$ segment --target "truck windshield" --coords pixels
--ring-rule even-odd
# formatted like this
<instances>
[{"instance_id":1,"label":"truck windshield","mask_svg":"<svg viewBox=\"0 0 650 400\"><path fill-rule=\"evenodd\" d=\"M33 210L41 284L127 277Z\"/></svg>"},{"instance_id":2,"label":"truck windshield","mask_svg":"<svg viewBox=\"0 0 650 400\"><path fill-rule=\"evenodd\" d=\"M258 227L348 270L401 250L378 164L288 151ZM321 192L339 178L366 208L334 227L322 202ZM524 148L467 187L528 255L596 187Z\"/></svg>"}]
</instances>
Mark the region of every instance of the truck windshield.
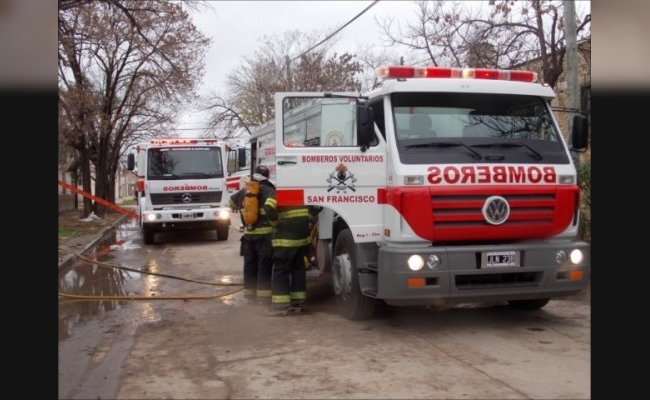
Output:
<instances>
[{"instance_id":1,"label":"truck windshield","mask_svg":"<svg viewBox=\"0 0 650 400\"><path fill-rule=\"evenodd\" d=\"M475 163L499 161L505 163L540 163L567 164L569 160L549 108L544 99L532 96L496 94L420 93L394 93L391 98L395 124L395 132L401 161L406 164L434 163Z\"/></svg>"},{"instance_id":2,"label":"truck windshield","mask_svg":"<svg viewBox=\"0 0 650 400\"><path fill-rule=\"evenodd\" d=\"M153 148L148 150L147 178L152 180L197 179L222 178L224 174L221 153L221 149L217 147L174 147L170 148Z\"/></svg>"}]
</instances>

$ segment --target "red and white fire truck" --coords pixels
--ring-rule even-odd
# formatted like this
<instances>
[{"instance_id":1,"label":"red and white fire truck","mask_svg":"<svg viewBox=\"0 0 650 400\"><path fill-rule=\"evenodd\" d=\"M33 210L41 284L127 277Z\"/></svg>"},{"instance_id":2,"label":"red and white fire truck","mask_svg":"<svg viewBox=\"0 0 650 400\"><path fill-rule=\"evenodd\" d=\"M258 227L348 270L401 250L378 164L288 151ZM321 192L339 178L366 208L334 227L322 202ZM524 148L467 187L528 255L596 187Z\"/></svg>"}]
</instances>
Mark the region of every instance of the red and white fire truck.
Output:
<instances>
[{"instance_id":1,"label":"red and white fire truck","mask_svg":"<svg viewBox=\"0 0 650 400\"><path fill-rule=\"evenodd\" d=\"M128 170L137 170L136 193L138 204L139 221L145 244L155 244L155 233L160 232L189 229L200 230L214 230L219 241L227 241L230 225L230 217L229 196L225 187L225 174L227 159L230 148L223 142L213 139L193 139L172 138L168 139L155 139L137 146L134 153L128 154L127 165Z\"/></svg>"},{"instance_id":2,"label":"red and white fire truck","mask_svg":"<svg viewBox=\"0 0 650 400\"><path fill-rule=\"evenodd\" d=\"M588 135L587 119L578 113L572 118L571 149L564 140L550 104L556 95L550 87L538 82L536 73L528 71L391 66L375 70L382 83L378 88L362 96L351 93L276 93L275 98L275 120L253 132L251 139L251 163L268 165L277 186L277 205L312 205L324 207L319 216L316 254L318 269L331 280L341 315L349 319L369 318L378 302L394 306L451 304L501 301L524 309L539 309L554 298L576 294L587 288L590 277L590 245L578 239L581 194L571 151L581 152L587 149Z\"/></svg>"}]
</instances>

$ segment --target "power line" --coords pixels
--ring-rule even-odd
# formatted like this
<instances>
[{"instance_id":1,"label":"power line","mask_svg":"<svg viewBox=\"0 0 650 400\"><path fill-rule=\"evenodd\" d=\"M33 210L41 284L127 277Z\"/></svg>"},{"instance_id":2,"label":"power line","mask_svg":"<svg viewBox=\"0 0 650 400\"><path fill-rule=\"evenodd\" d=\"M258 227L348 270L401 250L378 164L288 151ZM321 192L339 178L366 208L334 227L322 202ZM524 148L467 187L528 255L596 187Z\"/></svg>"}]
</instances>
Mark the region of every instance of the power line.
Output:
<instances>
[{"instance_id":1,"label":"power line","mask_svg":"<svg viewBox=\"0 0 650 400\"><path fill-rule=\"evenodd\" d=\"M381 0L376 0L372 3L348 22L329 35L324 39L301 54L294 58L290 60L290 62L294 61L298 59L309 52L327 41L358 18L379 2Z\"/></svg>"}]
</instances>

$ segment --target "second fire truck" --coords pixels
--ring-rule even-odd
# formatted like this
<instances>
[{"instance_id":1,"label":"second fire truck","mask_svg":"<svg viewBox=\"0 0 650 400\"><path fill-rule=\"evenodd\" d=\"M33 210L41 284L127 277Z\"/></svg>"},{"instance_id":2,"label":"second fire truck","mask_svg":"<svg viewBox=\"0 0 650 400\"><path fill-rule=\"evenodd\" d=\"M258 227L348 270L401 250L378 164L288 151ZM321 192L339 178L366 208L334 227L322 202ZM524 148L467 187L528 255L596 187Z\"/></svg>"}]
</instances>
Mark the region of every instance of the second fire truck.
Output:
<instances>
[{"instance_id":1,"label":"second fire truck","mask_svg":"<svg viewBox=\"0 0 650 400\"><path fill-rule=\"evenodd\" d=\"M138 145L133 153L128 155L128 169L137 171L136 195L138 202L139 223L142 231L145 244L154 244L158 233L182 230L210 230L216 233L217 240L224 241L228 239L230 226L230 209L228 203L229 197L225 182L225 172L229 147L223 142L213 139L167 138L152 140Z\"/></svg>"}]
</instances>

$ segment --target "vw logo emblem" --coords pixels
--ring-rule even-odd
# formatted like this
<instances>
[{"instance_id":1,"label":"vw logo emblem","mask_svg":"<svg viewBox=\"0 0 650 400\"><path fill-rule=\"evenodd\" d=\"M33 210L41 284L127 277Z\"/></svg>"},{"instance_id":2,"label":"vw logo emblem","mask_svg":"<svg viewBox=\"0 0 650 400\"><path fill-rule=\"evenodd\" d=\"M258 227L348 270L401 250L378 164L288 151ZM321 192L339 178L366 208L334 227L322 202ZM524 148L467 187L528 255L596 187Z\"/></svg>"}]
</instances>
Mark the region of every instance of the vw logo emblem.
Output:
<instances>
[{"instance_id":1,"label":"vw logo emblem","mask_svg":"<svg viewBox=\"0 0 650 400\"><path fill-rule=\"evenodd\" d=\"M189 193L183 193L181 197L183 203L190 203L192 200L192 195Z\"/></svg>"},{"instance_id":2,"label":"vw logo emblem","mask_svg":"<svg viewBox=\"0 0 650 400\"><path fill-rule=\"evenodd\" d=\"M492 196L487 198L482 208L482 213L484 217L486 222L492 225L499 225L504 223L508 218L510 211L509 205L505 198L498 196Z\"/></svg>"}]
</instances>

